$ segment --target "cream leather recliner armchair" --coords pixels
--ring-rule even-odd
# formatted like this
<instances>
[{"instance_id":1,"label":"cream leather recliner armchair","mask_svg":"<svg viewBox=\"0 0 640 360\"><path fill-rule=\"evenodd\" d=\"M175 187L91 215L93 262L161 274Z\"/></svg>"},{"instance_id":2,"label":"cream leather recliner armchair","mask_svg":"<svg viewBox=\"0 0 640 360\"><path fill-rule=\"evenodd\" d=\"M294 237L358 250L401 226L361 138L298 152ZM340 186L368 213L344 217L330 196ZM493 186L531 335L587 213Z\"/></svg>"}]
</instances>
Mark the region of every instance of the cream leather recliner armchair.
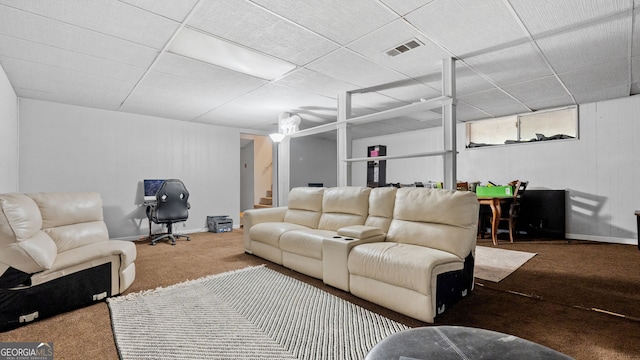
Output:
<instances>
[{"instance_id":1,"label":"cream leather recliner armchair","mask_svg":"<svg viewBox=\"0 0 640 360\"><path fill-rule=\"evenodd\" d=\"M136 249L134 243L109 239L106 225L103 220L102 200L98 193L42 193L26 194L0 194L0 329L9 329L31 321L74 309L121 293L129 287L135 278L135 267Z\"/></svg>"},{"instance_id":2,"label":"cream leather recliner armchair","mask_svg":"<svg viewBox=\"0 0 640 360\"><path fill-rule=\"evenodd\" d=\"M445 311L445 308L472 291L479 203L474 194L466 191L433 190L420 188L400 188L396 193L393 214L384 242L367 243L354 247L348 256L348 267L350 275L350 292L357 296L401 313L426 322L433 322L435 316Z\"/></svg>"}]
</instances>

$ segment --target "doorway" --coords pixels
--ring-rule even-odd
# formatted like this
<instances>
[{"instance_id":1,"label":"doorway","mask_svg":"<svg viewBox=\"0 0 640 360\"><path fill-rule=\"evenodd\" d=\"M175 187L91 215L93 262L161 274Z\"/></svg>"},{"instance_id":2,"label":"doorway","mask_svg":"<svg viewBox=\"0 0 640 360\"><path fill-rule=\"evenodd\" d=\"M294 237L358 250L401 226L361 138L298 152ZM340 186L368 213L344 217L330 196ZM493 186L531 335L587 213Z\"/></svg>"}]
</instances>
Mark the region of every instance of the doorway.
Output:
<instances>
[{"instance_id":1,"label":"doorway","mask_svg":"<svg viewBox=\"0 0 640 360\"><path fill-rule=\"evenodd\" d=\"M241 177L240 205L241 215L240 217L242 226L242 214L245 210L260 207L271 207L272 173L272 143L268 136L255 135L249 134L241 134L241 153L240 157Z\"/></svg>"}]
</instances>

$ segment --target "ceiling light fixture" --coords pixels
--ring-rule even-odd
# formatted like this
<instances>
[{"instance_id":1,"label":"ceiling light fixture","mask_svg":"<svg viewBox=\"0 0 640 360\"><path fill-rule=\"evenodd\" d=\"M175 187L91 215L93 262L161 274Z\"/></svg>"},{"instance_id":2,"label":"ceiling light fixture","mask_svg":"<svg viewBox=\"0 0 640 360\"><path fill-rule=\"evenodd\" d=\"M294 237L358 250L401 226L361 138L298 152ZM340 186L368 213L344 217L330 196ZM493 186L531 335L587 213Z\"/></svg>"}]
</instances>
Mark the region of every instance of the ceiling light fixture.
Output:
<instances>
[{"instance_id":1,"label":"ceiling light fixture","mask_svg":"<svg viewBox=\"0 0 640 360\"><path fill-rule=\"evenodd\" d=\"M169 52L205 62L266 80L274 80L296 68L296 65L290 63L274 57L257 52L252 50L206 34L199 31L188 28L182 28L168 48Z\"/></svg>"},{"instance_id":2,"label":"ceiling light fixture","mask_svg":"<svg viewBox=\"0 0 640 360\"><path fill-rule=\"evenodd\" d=\"M278 143L282 141L284 139L285 135L280 133L271 133L273 134L269 134L269 136L274 143Z\"/></svg>"}]
</instances>

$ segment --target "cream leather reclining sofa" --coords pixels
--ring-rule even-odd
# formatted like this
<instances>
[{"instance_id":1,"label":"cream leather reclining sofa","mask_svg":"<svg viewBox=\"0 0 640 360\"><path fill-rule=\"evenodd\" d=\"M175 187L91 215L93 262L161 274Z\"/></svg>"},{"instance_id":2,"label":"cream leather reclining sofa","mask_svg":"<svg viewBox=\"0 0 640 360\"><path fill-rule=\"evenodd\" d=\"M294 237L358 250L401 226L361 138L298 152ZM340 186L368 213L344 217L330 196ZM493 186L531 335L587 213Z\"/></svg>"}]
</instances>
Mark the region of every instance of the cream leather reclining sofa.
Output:
<instances>
[{"instance_id":1,"label":"cream leather reclining sofa","mask_svg":"<svg viewBox=\"0 0 640 360\"><path fill-rule=\"evenodd\" d=\"M135 277L136 248L132 242L109 240L107 228L103 220L102 199L98 193L42 193L24 194L13 193L0 195L0 330L6 330L34 320L50 316L86 305L123 292L131 285Z\"/></svg>"},{"instance_id":2,"label":"cream leather reclining sofa","mask_svg":"<svg viewBox=\"0 0 640 360\"><path fill-rule=\"evenodd\" d=\"M426 322L434 322L434 317L473 290L473 272L479 205L475 194L469 192L419 188L389 188L336 187L332 188L295 188L291 190L287 207L247 210L244 214L244 237L245 251L310 276L321 279L326 283L398 312Z\"/></svg>"}]
</instances>

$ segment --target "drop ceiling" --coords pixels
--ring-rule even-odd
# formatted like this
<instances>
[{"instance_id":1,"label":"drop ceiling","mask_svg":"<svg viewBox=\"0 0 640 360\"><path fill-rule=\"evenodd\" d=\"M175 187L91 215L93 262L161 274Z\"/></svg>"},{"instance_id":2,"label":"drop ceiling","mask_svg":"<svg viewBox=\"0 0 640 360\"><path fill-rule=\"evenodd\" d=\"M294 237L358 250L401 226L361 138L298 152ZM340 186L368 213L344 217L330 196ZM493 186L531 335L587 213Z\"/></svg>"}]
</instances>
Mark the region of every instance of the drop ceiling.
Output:
<instances>
[{"instance_id":1,"label":"drop ceiling","mask_svg":"<svg viewBox=\"0 0 640 360\"><path fill-rule=\"evenodd\" d=\"M337 96L340 92L375 86L377 91L353 96L353 115L363 115L439 96L441 89L441 66L443 58L456 58L457 116L459 121L477 120L634 95L640 93L640 0L327 0L305 1L257 0L0 0L0 64L19 97L238 128L257 133L274 132L279 114L287 111L301 116L301 129L336 121ZM185 27L296 65L295 69L274 80L266 80L169 52L170 44ZM407 131L438 125L437 111L354 127L354 138ZM391 57L386 52L415 39L422 45Z\"/></svg>"}]
</instances>

